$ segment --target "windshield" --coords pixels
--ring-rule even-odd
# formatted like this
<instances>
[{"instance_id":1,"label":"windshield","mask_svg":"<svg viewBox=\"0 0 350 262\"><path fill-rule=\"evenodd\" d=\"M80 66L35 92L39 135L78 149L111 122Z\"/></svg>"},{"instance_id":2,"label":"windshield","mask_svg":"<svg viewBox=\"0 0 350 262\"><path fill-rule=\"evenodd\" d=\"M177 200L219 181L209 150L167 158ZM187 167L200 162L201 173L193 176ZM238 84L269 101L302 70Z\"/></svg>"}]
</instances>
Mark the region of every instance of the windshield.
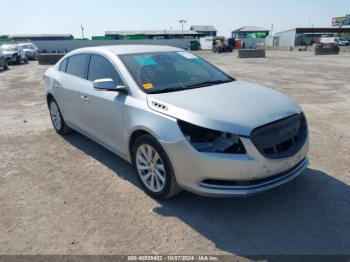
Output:
<instances>
[{"instance_id":1,"label":"windshield","mask_svg":"<svg viewBox=\"0 0 350 262\"><path fill-rule=\"evenodd\" d=\"M24 49L35 49L33 45L29 44L25 44L27 45L22 45L20 46Z\"/></svg>"},{"instance_id":2,"label":"windshield","mask_svg":"<svg viewBox=\"0 0 350 262\"><path fill-rule=\"evenodd\" d=\"M1 50L4 51L17 51L18 49L18 47L13 45L8 46L10 45L3 45L5 46L1 46Z\"/></svg>"},{"instance_id":3,"label":"windshield","mask_svg":"<svg viewBox=\"0 0 350 262\"><path fill-rule=\"evenodd\" d=\"M180 52L164 52L150 53L134 54L120 55L121 59L141 89L147 93L160 93L171 92L190 89L229 82L235 80L201 58L185 51Z\"/></svg>"}]
</instances>

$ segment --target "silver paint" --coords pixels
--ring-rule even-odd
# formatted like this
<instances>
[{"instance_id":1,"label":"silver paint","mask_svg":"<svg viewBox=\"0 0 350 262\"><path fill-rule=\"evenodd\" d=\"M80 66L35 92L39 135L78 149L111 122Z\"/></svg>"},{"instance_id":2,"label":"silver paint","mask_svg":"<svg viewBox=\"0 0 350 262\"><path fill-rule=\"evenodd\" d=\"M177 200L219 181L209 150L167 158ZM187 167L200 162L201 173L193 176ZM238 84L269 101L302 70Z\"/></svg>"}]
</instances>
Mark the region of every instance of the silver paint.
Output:
<instances>
[{"instance_id":1,"label":"silver paint","mask_svg":"<svg viewBox=\"0 0 350 262\"><path fill-rule=\"evenodd\" d=\"M76 50L68 54L45 73L46 92L54 97L67 124L71 127L94 140L130 162L131 158L129 143L133 132L141 130L147 132L156 138L164 149L172 164L178 184L182 188L198 194L209 196L221 196L242 195L241 191L204 187L201 183L204 179L243 180L251 180L272 176L291 169L303 161L304 164L291 171L289 176L283 180L266 186L262 185L258 190L246 190L244 195L255 193L270 189L290 180L301 173L307 165L308 139L302 149L293 156L285 159L266 159L258 151L248 137L253 129L260 126L283 118L301 112L300 107L288 97L274 90L240 81L196 89L165 94L145 94L138 86L118 56L119 54L153 52L184 51L173 47L160 46L128 45L85 48ZM98 54L107 58L117 69L129 91L128 95L108 91L94 90L92 82L58 71L60 61L65 58L78 53ZM248 154L242 155L207 153L201 153L195 150L184 137L177 123L177 118L193 124L212 129L239 134Z\"/></svg>"}]
</instances>

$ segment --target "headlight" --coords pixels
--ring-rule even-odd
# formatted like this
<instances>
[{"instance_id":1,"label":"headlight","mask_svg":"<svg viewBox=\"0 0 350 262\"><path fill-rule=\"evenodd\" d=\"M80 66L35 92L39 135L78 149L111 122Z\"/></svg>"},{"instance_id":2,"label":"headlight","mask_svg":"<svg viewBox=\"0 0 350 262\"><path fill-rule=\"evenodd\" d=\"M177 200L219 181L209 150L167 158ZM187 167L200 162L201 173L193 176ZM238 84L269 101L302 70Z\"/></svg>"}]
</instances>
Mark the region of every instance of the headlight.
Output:
<instances>
[{"instance_id":1,"label":"headlight","mask_svg":"<svg viewBox=\"0 0 350 262\"><path fill-rule=\"evenodd\" d=\"M197 151L202 152L222 153L233 154L246 154L246 151L242 142L238 135L222 132L201 127L179 120L178 119L178 124L181 130L185 137L188 141Z\"/></svg>"}]
</instances>

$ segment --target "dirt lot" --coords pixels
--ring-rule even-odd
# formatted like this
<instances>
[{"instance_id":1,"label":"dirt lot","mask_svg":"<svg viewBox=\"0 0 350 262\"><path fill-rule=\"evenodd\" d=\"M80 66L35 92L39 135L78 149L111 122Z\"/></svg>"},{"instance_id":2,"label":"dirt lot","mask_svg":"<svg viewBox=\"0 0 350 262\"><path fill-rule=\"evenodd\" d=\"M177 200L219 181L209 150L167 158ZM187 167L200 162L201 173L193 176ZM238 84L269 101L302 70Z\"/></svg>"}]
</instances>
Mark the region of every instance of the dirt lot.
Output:
<instances>
[{"instance_id":1,"label":"dirt lot","mask_svg":"<svg viewBox=\"0 0 350 262\"><path fill-rule=\"evenodd\" d=\"M97 144L77 133L64 137L58 136L52 129L45 101L42 76L47 67L33 62L27 65L12 66L10 71L0 71L0 254L216 254L238 254L248 258L257 254L263 259L268 254L349 254L350 244L350 54L335 56L314 57L311 53L283 52L269 52L267 59L255 59L239 60L236 54L213 54L203 52L203 56L237 78L268 86L288 94L298 101L304 109L308 118L311 132L310 169L289 184L263 194L247 198L225 199L208 199L185 193L166 202L157 202L146 196L140 188L130 165Z\"/></svg>"}]
</instances>

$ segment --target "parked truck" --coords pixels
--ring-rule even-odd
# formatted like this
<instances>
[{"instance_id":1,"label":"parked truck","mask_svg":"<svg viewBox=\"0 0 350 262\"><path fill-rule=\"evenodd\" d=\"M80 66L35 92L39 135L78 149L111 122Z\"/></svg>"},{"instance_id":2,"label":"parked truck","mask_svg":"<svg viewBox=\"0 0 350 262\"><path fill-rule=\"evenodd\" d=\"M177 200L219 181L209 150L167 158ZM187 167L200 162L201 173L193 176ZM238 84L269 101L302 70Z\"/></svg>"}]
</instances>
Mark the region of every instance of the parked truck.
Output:
<instances>
[{"instance_id":1,"label":"parked truck","mask_svg":"<svg viewBox=\"0 0 350 262\"><path fill-rule=\"evenodd\" d=\"M213 39L212 50L214 53L218 53L231 52L233 51L233 47L227 44L227 42L224 37L216 37Z\"/></svg>"}]
</instances>

